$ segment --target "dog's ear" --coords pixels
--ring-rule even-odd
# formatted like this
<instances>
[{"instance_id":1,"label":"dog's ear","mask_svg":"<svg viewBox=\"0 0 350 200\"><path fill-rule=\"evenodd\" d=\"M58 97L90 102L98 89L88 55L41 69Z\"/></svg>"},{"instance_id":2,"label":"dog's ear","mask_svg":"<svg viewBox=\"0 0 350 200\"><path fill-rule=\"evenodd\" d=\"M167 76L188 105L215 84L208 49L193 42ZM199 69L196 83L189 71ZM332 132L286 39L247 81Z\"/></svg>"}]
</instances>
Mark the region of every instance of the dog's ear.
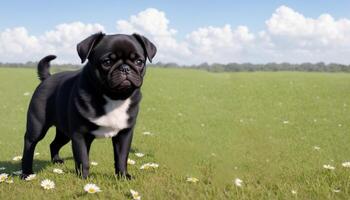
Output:
<instances>
[{"instance_id":1,"label":"dog's ear","mask_svg":"<svg viewBox=\"0 0 350 200\"><path fill-rule=\"evenodd\" d=\"M92 50L96 45L102 38L105 34L101 32L99 32L92 35L80 42L77 46L77 50L78 54L81 59L81 62L84 63L89 56Z\"/></svg>"},{"instance_id":2,"label":"dog's ear","mask_svg":"<svg viewBox=\"0 0 350 200\"><path fill-rule=\"evenodd\" d=\"M146 53L146 55L150 62L152 62L152 60L155 55L157 51L157 50L156 46L145 37L136 33L132 34L132 36L134 36L141 45L145 51Z\"/></svg>"}]
</instances>

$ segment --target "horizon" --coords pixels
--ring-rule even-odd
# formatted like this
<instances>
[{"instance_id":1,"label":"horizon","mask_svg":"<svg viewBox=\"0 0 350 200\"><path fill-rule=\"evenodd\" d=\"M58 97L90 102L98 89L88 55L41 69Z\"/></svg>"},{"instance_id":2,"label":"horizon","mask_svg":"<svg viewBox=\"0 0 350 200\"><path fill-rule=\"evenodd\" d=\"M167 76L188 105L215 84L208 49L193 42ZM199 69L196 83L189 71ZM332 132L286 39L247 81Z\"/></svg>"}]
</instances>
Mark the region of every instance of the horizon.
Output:
<instances>
[{"instance_id":1,"label":"horizon","mask_svg":"<svg viewBox=\"0 0 350 200\"><path fill-rule=\"evenodd\" d=\"M24 63L30 61L34 62L49 54L54 54L59 57L53 63L79 64L79 59L75 49L76 44L90 35L98 31L109 33L122 33L129 34L135 32L145 35L158 46L158 54L153 62L176 63L180 65L198 65L205 62L210 64L245 63L259 64L270 63L289 63L294 64L323 62L350 65L350 13L345 10L350 6L350 2L344 1L318 3L314 0L306 2L300 1L266 1L262 3L256 0L231 2L223 0L214 5L197 1L192 1L186 4L180 3L155 1L139 2L133 1L127 3L115 1L94 2L84 3L77 1L70 3L64 1L54 2L37 1L37 5L26 1L18 5L18 0L4 3L0 18L7 19L0 24L0 63ZM96 12L96 8L101 8L102 12Z\"/></svg>"}]
</instances>

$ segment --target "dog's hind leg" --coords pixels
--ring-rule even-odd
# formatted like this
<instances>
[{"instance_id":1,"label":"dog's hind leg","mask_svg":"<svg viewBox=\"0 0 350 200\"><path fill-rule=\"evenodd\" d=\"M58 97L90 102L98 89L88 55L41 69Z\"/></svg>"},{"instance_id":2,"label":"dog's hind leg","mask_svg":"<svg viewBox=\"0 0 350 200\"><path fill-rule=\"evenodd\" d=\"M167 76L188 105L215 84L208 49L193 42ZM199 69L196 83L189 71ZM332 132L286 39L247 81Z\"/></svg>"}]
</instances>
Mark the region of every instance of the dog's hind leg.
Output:
<instances>
[{"instance_id":1,"label":"dog's hind leg","mask_svg":"<svg viewBox=\"0 0 350 200\"><path fill-rule=\"evenodd\" d=\"M56 129L56 135L54 139L50 145L51 159L53 163L60 163L58 164L64 163L64 160L60 158L59 153L60 149L66 144L70 141L70 138L65 134L57 128Z\"/></svg>"},{"instance_id":2,"label":"dog's hind leg","mask_svg":"<svg viewBox=\"0 0 350 200\"><path fill-rule=\"evenodd\" d=\"M47 131L50 127L51 125L44 123L39 120L34 116L28 116L27 128L24 139L24 146L22 160L22 174L20 178L25 179L28 175L33 174L33 155L37 144L45 135Z\"/></svg>"}]
</instances>

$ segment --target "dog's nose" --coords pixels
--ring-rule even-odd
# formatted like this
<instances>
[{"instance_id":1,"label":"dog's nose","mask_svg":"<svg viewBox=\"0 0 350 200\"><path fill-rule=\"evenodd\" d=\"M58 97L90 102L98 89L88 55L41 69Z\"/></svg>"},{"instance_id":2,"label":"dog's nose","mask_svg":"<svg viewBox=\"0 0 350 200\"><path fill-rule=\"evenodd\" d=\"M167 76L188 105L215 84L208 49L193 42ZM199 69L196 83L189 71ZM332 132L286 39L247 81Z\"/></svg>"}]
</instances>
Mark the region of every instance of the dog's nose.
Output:
<instances>
[{"instance_id":1,"label":"dog's nose","mask_svg":"<svg viewBox=\"0 0 350 200\"><path fill-rule=\"evenodd\" d=\"M121 69L119 70L125 73L129 73L130 72L130 68L129 65L125 64L122 64L119 69Z\"/></svg>"}]
</instances>

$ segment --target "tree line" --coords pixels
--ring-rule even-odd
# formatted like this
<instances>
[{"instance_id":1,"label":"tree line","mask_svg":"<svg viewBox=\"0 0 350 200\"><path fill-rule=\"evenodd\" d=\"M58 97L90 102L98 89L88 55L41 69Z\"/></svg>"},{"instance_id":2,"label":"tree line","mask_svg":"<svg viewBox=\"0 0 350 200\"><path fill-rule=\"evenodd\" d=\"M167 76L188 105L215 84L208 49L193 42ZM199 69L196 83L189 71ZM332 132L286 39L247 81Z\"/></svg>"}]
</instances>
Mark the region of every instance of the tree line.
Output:
<instances>
[{"instance_id":1,"label":"tree line","mask_svg":"<svg viewBox=\"0 0 350 200\"><path fill-rule=\"evenodd\" d=\"M159 63L148 65L152 67L167 68L188 68L205 70L213 72L243 72L266 71L293 71L316 72L350 72L350 65L347 65L335 63L329 63L327 64L323 62L313 63L303 63L299 64L285 63L268 63L264 64L242 63L232 63L224 64L214 63L212 64L204 63L196 65L180 65L176 63L165 63L157 62ZM0 63L0 67L23 68L37 68L37 62L17 63ZM56 65L55 63L54 67L56 70L65 69L76 69L81 67L83 65L63 64Z\"/></svg>"},{"instance_id":2,"label":"tree line","mask_svg":"<svg viewBox=\"0 0 350 200\"><path fill-rule=\"evenodd\" d=\"M155 64L156 67L173 68L185 67L197 69L203 69L208 71L217 72L243 72L266 71L271 71L269 72L278 71L293 71L316 72L350 72L350 65L347 65L335 63L329 63L327 64L323 62L316 63L303 63L299 64L285 63L268 63L264 64L242 63L230 63L226 64L214 63L212 64L204 63L197 65L180 66L175 63L159 63Z\"/></svg>"}]
</instances>

